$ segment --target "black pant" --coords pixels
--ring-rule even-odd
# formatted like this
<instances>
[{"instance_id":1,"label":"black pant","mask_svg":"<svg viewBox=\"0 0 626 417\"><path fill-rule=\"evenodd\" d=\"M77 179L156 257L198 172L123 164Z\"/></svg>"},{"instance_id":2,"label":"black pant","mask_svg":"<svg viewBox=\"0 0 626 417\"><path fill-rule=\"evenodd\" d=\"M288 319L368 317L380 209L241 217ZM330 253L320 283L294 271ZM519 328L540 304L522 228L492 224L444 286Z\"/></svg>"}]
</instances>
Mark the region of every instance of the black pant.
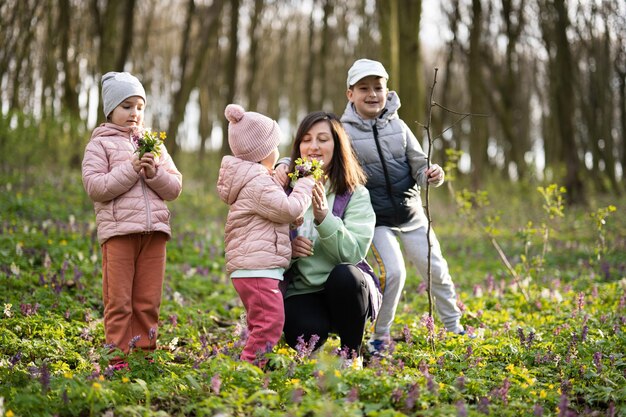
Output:
<instances>
[{"instance_id":1,"label":"black pant","mask_svg":"<svg viewBox=\"0 0 626 417\"><path fill-rule=\"evenodd\" d=\"M368 287L363 274L358 268L349 264L339 264L331 272L322 292L291 296L285 300L285 320L284 331L285 339L289 346L295 349L301 335L307 344L313 335L317 335L320 339L315 348L321 347L327 340L329 333L336 333L340 337L342 350L348 348L348 353L354 351L358 353L360 349L370 306Z\"/></svg>"}]
</instances>

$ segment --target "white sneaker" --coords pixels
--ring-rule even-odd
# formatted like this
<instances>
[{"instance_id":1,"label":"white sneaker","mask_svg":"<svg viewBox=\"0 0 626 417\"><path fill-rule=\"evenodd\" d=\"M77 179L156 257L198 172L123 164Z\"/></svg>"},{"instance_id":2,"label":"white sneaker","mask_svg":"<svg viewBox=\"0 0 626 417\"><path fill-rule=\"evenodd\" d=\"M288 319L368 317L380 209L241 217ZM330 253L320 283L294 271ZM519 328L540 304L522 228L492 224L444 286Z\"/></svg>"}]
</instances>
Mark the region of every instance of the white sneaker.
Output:
<instances>
[{"instance_id":1,"label":"white sneaker","mask_svg":"<svg viewBox=\"0 0 626 417\"><path fill-rule=\"evenodd\" d=\"M380 339L371 339L366 343L366 347L371 356L383 358L385 356L386 356L389 345L389 341Z\"/></svg>"}]
</instances>

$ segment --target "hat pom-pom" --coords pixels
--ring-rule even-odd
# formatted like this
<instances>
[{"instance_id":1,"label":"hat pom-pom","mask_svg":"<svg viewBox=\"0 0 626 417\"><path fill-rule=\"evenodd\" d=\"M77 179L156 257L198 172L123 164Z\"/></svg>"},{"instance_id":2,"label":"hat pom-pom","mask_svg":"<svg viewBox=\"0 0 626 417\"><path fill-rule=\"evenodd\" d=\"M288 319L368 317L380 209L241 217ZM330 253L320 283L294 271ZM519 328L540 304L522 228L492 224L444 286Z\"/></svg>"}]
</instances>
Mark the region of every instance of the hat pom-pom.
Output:
<instances>
[{"instance_id":1,"label":"hat pom-pom","mask_svg":"<svg viewBox=\"0 0 626 417\"><path fill-rule=\"evenodd\" d=\"M225 116L229 122L234 123L235 123L239 121L243 118L245 111L243 107L237 104L229 104L225 109Z\"/></svg>"}]
</instances>

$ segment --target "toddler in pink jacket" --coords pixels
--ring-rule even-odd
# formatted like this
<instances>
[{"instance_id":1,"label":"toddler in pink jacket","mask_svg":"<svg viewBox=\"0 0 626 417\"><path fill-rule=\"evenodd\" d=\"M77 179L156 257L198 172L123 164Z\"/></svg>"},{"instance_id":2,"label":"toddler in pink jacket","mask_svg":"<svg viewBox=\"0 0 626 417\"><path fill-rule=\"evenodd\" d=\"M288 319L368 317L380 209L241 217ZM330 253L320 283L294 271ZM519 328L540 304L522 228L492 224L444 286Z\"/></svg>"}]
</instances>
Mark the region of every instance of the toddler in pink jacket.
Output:
<instances>
[{"instance_id":1,"label":"toddler in pink jacket","mask_svg":"<svg viewBox=\"0 0 626 417\"><path fill-rule=\"evenodd\" d=\"M160 152L149 152L139 156L136 143L133 139L142 134L146 96L143 86L137 78L126 72L108 72L102 78L102 96L106 122L95 128L85 150L82 166L82 177L85 190L94 203L98 237L102 251L102 272L105 336L107 345L127 353L134 348L149 352L155 349L166 258L166 241L171 237L170 214L165 202L177 198L182 188L182 177L164 146L160 146ZM117 356L111 363L117 369L128 366Z\"/></svg>"},{"instance_id":2,"label":"toddler in pink jacket","mask_svg":"<svg viewBox=\"0 0 626 417\"><path fill-rule=\"evenodd\" d=\"M222 159L217 186L220 198L230 206L225 227L225 246L227 270L246 310L249 335L240 359L262 366L266 363L262 355L271 350L281 337L285 318L282 294L278 287L285 270L289 265L291 258L291 245L289 235L289 224L302 217L310 204L314 179L309 176L298 180L293 192L288 196L279 182L271 174L279 156L278 147L281 137L280 128L275 121L259 113L247 112L239 105L231 104L225 108L225 116L229 122L228 141L234 156L226 156Z\"/></svg>"}]
</instances>

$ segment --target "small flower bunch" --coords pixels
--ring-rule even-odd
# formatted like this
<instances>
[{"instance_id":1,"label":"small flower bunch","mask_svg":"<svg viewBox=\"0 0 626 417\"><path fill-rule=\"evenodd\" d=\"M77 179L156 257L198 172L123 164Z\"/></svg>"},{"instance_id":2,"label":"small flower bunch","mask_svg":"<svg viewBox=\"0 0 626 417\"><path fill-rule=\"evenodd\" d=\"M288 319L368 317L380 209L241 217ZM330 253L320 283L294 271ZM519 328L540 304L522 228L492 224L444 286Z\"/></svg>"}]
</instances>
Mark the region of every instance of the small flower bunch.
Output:
<instances>
[{"instance_id":1,"label":"small flower bunch","mask_svg":"<svg viewBox=\"0 0 626 417\"><path fill-rule=\"evenodd\" d=\"M316 181L323 177L324 173L323 168L323 161L315 159L310 160L310 161L305 158L298 158L295 162L295 166L294 171L288 174L291 179L291 187L293 188L298 179L311 175Z\"/></svg>"},{"instance_id":2,"label":"small flower bunch","mask_svg":"<svg viewBox=\"0 0 626 417\"><path fill-rule=\"evenodd\" d=\"M151 153L155 155L155 156L159 156L161 152L160 148L166 138L166 132L154 132L150 129L145 129L140 133L132 133L131 138L136 147L135 153L139 153L139 158L142 158L145 153Z\"/></svg>"}]
</instances>

